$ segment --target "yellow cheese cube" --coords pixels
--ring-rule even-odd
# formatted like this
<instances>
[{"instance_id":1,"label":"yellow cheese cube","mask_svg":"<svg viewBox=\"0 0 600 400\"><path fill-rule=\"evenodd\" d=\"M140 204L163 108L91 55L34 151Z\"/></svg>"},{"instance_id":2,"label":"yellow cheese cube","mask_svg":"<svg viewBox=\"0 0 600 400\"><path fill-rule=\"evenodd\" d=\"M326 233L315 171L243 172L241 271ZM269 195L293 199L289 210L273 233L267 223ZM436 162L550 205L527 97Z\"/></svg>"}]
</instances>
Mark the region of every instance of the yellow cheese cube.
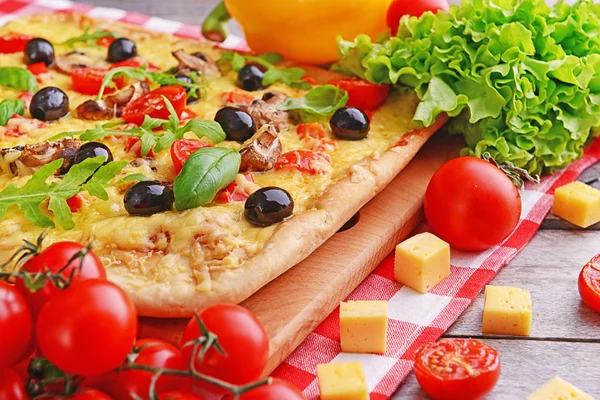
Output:
<instances>
[{"instance_id":1,"label":"yellow cheese cube","mask_svg":"<svg viewBox=\"0 0 600 400\"><path fill-rule=\"evenodd\" d=\"M427 293L440 282L450 275L450 248L449 244L430 233L426 232L414 236L397 245L395 255L395 277L397 281L421 293Z\"/></svg>"},{"instance_id":2,"label":"yellow cheese cube","mask_svg":"<svg viewBox=\"0 0 600 400\"><path fill-rule=\"evenodd\" d=\"M340 337L342 352L365 353L385 353L386 349L388 309L386 301L350 301L340 303Z\"/></svg>"},{"instance_id":3,"label":"yellow cheese cube","mask_svg":"<svg viewBox=\"0 0 600 400\"><path fill-rule=\"evenodd\" d=\"M555 190L554 200L552 210L553 214L583 228L585 228L600 221L600 190L594 188L581 182L577 181L560 187Z\"/></svg>"},{"instance_id":4,"label":"yellow cheese cube","mask_svg":"<svg viewBox=\"0 0 600 400\"><path fill-rule=\"evenodd\" d=\"M341 363L321 364L317 365L317 372L319 391L320 389L321 400L369 400L369 395L363 368L361 362L348 362L346 363Z\"/></svg>"},{"instance_id":5,"label":"yellow cheese cube","mask_svg":"<svg viewBox=\"0 0 600 400\"><path fill-rule=\"evenodd\" d=\"M585 393L576 387L558 377L555 377L549 381L535 392L531 394L527 397L527 400L594 400L593 397Z\"/></svg>"},{"instance_id":6,"label":"yellow cheese cube","mask_svg":"<svg viewBox=\"0 0 600 400\"><path fill-rule=\"evenodd\" d=\"M530 334L532 317L532 305L530 293L526 290L515 287L499 286L493 286L489 285L485 287L482 331L485 333L528 336Z\"/></svg>"}]
</instances>

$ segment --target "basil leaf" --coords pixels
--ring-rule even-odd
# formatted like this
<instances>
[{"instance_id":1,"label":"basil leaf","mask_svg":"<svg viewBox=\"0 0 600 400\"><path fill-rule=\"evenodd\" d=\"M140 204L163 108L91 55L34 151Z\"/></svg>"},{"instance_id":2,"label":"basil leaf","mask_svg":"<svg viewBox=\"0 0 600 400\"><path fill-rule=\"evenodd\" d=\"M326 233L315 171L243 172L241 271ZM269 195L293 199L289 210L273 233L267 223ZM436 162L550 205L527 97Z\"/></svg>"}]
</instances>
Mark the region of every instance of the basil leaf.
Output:
<instances>
[{"instance_id":1,"label":"basil leaf","mask_svg":"<svg viewBox=\"0 0 600 400\"><path fill-rule=\"evenodd\" d=\"M261 54L257 56L259 58L271 64L277 64L283 61L284 60L283 56L279 53L273 52L266 52L268 53Z\"/></svg>"},{"instance_id":2,"label":"basil leaf","mask_svg":"<svg viewBox=\"0 0 600 400\"><path fill-rule=\"evenodd\" d=\"M200 120L192 119L185 124L182 128L179 128L182 133L181 137L187 132L192 132L200 139L207 137L214 145L221 142L226 139L226 135L222 128L220 124L214 121L204 120Z\"/></svg>"},{"instance_id":3,"label":"basil leaf","mask_svg":"<svg viewBox=\"0 0 600 400\"><path fill-rule=\"evenodd\" d=\"M193 153L185 163L181 172L175 179L173 188L175 199L175 205L177 210L181 211L202 206L211 202L218 191L224 188L234 180L239 170L241 159L239 152L234 149L219 147L213 147L211 148L202 148Z\"/></svg>"},{"instance_id":4,"label":"basil leaf","mask_svg":"<svg viewBox=\"0 0 600 400\"><path fill-rule=\"evenodd\" d=\"M18 67L0 67L0 85L5 86L24 91L35 92L38 90L38 85L35 77L29 70Z\"/></svg>"},{"instance_id":5,"label":"basil leaf","mask_svg":"<svg viewBox=\"0 0 600 400\"><path fill-rule=\"evenodd\" d=\"M10 118L15 114L24 115L25 109L23 100L11 98L12 99L5 99L0 102L0 126L5 126Z\"/></svg>"},{"instance_id":6,"label":"basil leaf","mask_svg":"<svg viewBox=\"0 0 600 400\"><path fill-rule=\"evenodd\" d=\"M293 110L301 112L301 116L309 115L315 116L330 116L338 109L346 105L348 98L348 93L344 90L332 85L324 85L311 89L304 97L294 98L290 97L283 101L278 107L279 110L286 111L291 111Z\"/></svg>"}]
</instances>

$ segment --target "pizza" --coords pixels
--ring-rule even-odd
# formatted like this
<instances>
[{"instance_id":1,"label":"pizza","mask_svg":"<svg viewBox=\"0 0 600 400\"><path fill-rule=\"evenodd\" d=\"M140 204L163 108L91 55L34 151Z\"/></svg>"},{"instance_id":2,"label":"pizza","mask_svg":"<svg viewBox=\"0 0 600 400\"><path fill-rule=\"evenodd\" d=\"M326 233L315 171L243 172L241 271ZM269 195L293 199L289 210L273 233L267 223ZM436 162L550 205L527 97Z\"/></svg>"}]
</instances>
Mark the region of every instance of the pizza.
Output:
<instances>
[{"instance_id":1,"label":"pizza","mask_svg":"<svg viewBox=\"0 0 600 400\"><path fill-rule=\"evenodd\" d=\"M188 316L201 307L220 302L240 302L312 253L392 180L443 122L421 130L410 123L419 99L412 93L373 87L323 69L291 65L278 55L235 53L204 42L148 31L134 25L94 19L74 12L27 16L10 22L0 29L0 155L0 254L6 261L22 244L23 239L33 242L45 231L45 244L67 240L90 243L106 267L108 278L126 290L136 304L140 315L166 317ZM373 93L382 99L371 105Z\"/></svg>"}]
</instances>

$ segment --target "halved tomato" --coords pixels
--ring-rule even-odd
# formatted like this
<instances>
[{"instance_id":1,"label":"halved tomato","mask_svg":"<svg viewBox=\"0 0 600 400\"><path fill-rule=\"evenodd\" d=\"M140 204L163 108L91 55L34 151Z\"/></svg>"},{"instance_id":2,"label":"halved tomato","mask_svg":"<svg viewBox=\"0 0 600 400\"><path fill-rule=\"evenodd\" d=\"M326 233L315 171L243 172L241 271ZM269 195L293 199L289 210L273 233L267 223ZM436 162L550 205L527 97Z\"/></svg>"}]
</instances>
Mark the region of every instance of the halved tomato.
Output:
<instances>
[{"instance_id":1,"label":"halved tomato","mask_svg":"<svg viewBox=\"0 0 600 400\"><path fill-rule=\"evenodd\" d=\"M10 33L0 37L0 53L4 54L8 54L20 52L23 52L27 43L34 38L34 36L16 33Z\"/></svg>"},{"instance_id":2,"label":"halved tomato","mask_svg":"<svg viewBox=\"0 0 600 400\"><path fill-rule=\"evenodd\" d=\"M45 62L39 62L28 65L27 68L33 75L40 75L49 71L47 66L46 66Z\"/></svg>"},{"instance_id":3,"label":"halved tomato","mask_svg":"<svg viewBox=\"0 0 600 400\"><path fill-rule=\"evenodd\" d=\"M481 342L471 339L443 339L437 342L428 343L420 347L415 354L415 377L425 392L434 400L473 400L480 399L494 388L500 376L501 366L499 355L495 349Z\"/></svg>"},{"instance_id":4,"label":"halved tomato","mask_svg":"<svg viewBox=\"0 0 600 400\"><path fill-rule=\"evenodd\" d=\"M108 70L101 68L76 68L71 72L72 85L72 89L82 94L95 95L99 92L104 78ZM117 88L121 88L125 86L125 78L115 78L114 82ZM109 93L114 92L114 89L107 87L104 93Z\"/></svg>"},{"instance_id":5,"label":"halved tomato","mask_svg":"<svg viewBox=\"0 0 600 400\"><path fill-rule=\"evenodd\" d=\"M307 173L312 175L326 171L331 163L331 159L328 155L309 150L295 150L282 154L277 161L275 165L275 170L288 169L294 169L300 171L298 172Z\"/></svg>"},{"instance_id":6,"label":"halved tomato","mask_svg":"<svg viewBox=\"0 0 600 400\"><path fill-rule=\"evenodd\" d=\"M349 79L331 80L329 83L347 91L348 93L348 99L347 106L359 108L364 111L374 110L384 103L388 95L390 88L388 85L378 85L356 78L347 78Z\"/></svg>"},{"instance_id":7,"label":"halved tomato","mask_svg":"<svg viewBox=\"0 0 600 400\"><path fill-rule=\"evenodd\" d=\"M590 308L596 312L600 312L600 253L591 259L583 268L579 276L578 285L579 292L583 302Z\"/></svg>"},{"instance_id":8,"label":"halved tomato","mask_svg":"<svg viewBox=\"0 0 600 400\"><path fill-rule=\"evenodd\" d=\"M191 155L193 153L197 150L201 148L207 147L211 147L211 144L195 139L181 139L174 142L171 147L171 156L176 173L176 175L180 173L182 169L184 164Z\"/></svg>"},{"instance_id":9,"label":"halved tomato","mask_svg":"<svg viewBox=\"0 0 600 400\"><path fill-rule=\"evenodd\" d=\"M163 99L163 96L170 101L179 118L186 106L187 98L186 91L184 87L177 85L166 85L158 88L145 94L128 104L123 111L122 118L127 122L133 123L139 126L142 124L146 115L152 117L166 120L169 116L169 112Z\"/></svg>"}]
</instances>

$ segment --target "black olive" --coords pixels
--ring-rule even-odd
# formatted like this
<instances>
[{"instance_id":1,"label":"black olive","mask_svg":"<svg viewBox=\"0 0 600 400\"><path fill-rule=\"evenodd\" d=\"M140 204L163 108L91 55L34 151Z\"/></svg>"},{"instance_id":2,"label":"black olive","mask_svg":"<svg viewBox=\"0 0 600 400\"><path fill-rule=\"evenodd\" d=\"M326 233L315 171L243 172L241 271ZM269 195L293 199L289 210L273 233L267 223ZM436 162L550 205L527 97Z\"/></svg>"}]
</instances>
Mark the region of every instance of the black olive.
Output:
<instances>
[{"instance_id":1,"label":"black olive","mask_svg":"<svg viewBox=\"0 0 600 400\"><path fill-rule=\"evenodd\" d=\"M75 154L73 161L74 164L77 164L89 158L100 157L100 156L105 157L104 165L112 161L113 160L113 156L109 148L105 145L101 143L97 142L89 142L84 144L79 148Z\"/></svg>"},{"instance_id":2,"label":"black olive","mask_svg":"<svg viewBox=\"0 0 600 400\"><path fill-rule=\"evenodd\" d=\"M208 58L204 53L200 52L195 52L191 54L193 56L200 59L205 62L208 62Z\"/></svg>"},{"instance_id":3,"label":"black olive","mask_svg":"<svg viewBox=\"0 0 600 400\"><path fill-rule=\"evenodd\" d=\"M137 56L137 48L135 42L129 39L125 38L118 38L111 44L108 50L108 61L114 63L124 61L133 58Z\"/></svg>"},{"instance_id":4,"label":"black olive","mask_svg":"<svg viewBox=\"0 0 600 400\"><path fill-rule=\"evenodd\" d=\"M332 132L337 138L348 140L360 140L366 138L370 128L370 121L368 117L364 112L357 108L351 107L345 107L337 110L333 115L330 121L330 124Z\"/></svg>"},{"instance_id":5,"label":"black olive","mask_svg":"<svg viewBox=\"0 0 600 400\"><path fill-rule=\"evenodd\" d=\"M55 57L54 47L50 42L45 39L41 38L36 38L31 40L26 44L24 52L25 56L25 62L29 65L34 63L43 62L48 66L53 65Z\"/></svg>"},{"instance_id":6,"label":"black olive","mask_svg":"<svg viewBox=\"0 0 600 400\"><path fill-rule=\"evenodd\" d=\"M251 91L262 90L264 87L262 82L265 75L263 71L258 65L250 63L245 65L238 73L237 86L244 90Z\"/></svg>"},{"instance_id":7,"label":"black olive","mask_svg":"<svg viewBox=\"0 0 600 400\"><path fill-rule=\"evenodd\" d=\"M254 120L250 114L236 107L224 107L215 114L215 121L219 123L226 134L226 140L233 140L242 143L254 135L256 131L256 126Z\"/></svg>"},{"instance_id":8,"label":"black olive","mask_svg":"<svg viewBox=\"0 0 600 400\"><path fill-rule=\"evenodd\" d=\"M290 194L282 188L276 187L266 187L258 190L248 197L245 203L245 215L249 222L255 225L262 226L269 226L281 222L293 214L294 203Z\"/></svg>"},{"instance_id":9,"label":"black olive","mask_svg":"<svg viewBox=\"0 0 600 400\"><path fill-rule=\"evenodd\" d=\"M147 216L171 210L174 202L174 197L172 191L161 183L157 181L141 181L130 187L125 194L124 199L124 204L126 209L129 214L139 216Z\"/></svg>"},{"instance_id":10,"label":"black olive","mask_svg":"<svg viewBox=\"0 0 600 400\"><path fill-rule=\"evenodd\" d=\"M69 98L62 90L56 87L47 87L38 91L33 97L30 104L30 112L33 117L39 120L46 121L51 121L56 120L66 115L69 111Z\"/></svg>"}]
</instances>

